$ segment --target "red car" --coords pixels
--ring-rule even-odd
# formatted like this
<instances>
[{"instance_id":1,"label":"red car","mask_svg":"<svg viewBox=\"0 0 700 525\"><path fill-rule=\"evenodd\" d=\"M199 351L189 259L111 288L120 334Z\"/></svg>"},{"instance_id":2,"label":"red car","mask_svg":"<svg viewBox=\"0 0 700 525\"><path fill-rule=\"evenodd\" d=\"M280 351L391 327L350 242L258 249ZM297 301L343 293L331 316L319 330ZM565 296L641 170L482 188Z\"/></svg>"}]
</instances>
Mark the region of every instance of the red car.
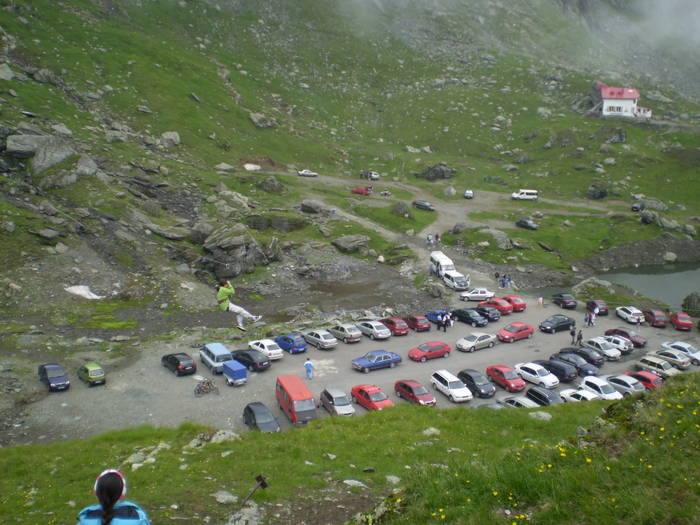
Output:
<instances>
[{"instance_id":1,"label":"red car","mask_svg":"<svg viewBox=\"0 0 700 525\"><path fill-rule=\"evenodd\" d=\"M668 318L664 312L659 310L651 309L647 309L642 311L646 322L653 327L665 328L668 321Z\"/></svg>"},{"instance_id":2,"label":"red car","mask_svg":"<svg viewBox=\"0 0 700 525\"><path fill-rule=\"evenodd\" d=\"M448 357L452 349L451 346L443 342L432 341L432 342L423 343L417 347L410 350L408 355L411 360L425 362L429 359L444 357L444 358Z\"/></svg>"},{"instance_id":3,"label":"red car","mask_svg":"<svg viewBox=\"0 0 700 525\"><path fill-rule=\"evenodd\" d=\"M525 389L526 386L524 380L510 367L503 365L497 365L486 368L486 374L492 381L510 392L519 392Z\"/></svg>"},{"instance_id":4,"label":"red car","mask_svg":"<svg viewBox=\"0 0 700 525\"><path fill-rule=\"evenodd\" d=\"M394 389L397 397L402 398L410 402L425 406L436 406L436 398L426 387L417 381L413 380L400 380L395 382Z\"/></svg>"},{"instance_id":5,"label":"red car","mask_svg":"<svg viewBox=\"0 0 700 525\"><path fill-rule=\"evenodd\" d=\"M663 378L652 372L646 371L627 371L623 374L634 378L641 382L647 390L652 390L659 387L663 384Z\"/></svg>"},{"instance_id":6,"label":"red car","mask_svg":"<svg viewBox=\"0 0 700 525\"><path fill-rule=\"evenodd\" d=\"M689 315L683 312L673 312L670 317L670 322L673 327L677 330L686 331L690 331L693 326L692 321Z\"/></svg>"},{"instance_id":7,"label":"red car","mask_svg":"<svg viewBox=\"0 0 700 525\"><path fill-rule=\"evenodd\" d=\"M352 401L359 404L368 410L381 410L387 407L394 406L394 404L378 386L369 384L363 384L352 387L351 392Z\"/></svg>"},{"instance_id":8,"label":"red car","mask_svg":"<svg viewBox=\"0 0 700 525\"><path fill-rule=\"evenodd\" d=\"M417 315L411 315L403 319L409 327L417 332L430 331L431 327L431 324L425 316L415 314Z\"/></svg>"},{"instance_id":9,"label":"red car","mask_svg":"<svg viewBox=\"0 0 700 525\"><path fill-rule=\"evenodd\" d=\"M395 317L388 318L382 319L379 321L384 324L391 332L391 334L395 336L400 335L404 335L408 334L409 330L409 325L403 319Z\"/></svg>"},{"instance_id":10,"label":"red car","mask_svg":"<svg viewBox=\"0 0 700 525\"><path fill-rule=\"evenodd\" d=\"M502 297L506 301L511 304L513 312L523 312L526 308L526 302L518 296L512 295Z\"/></svg>"},{"instance_id":11,"label":"red car","mask_svg":"<svg viewBox=\"0 0 700 525\"><path fill-rule=\"evenodd\" d=\"M519 322L514 322L499 330L497 336L500 341L509 343L514 341L532 337L534 330L534 326Z\"/></svg>"},{"instance_id":12,"label":"red car","mask_svg":"<svg viewBox=\"0 0 700 525\"><path fill-rule=\"evenodd\" d=\"M632 342L635 348L641 348L646 346L647 340L643 337L633 330L625 327L617 327L605 331L604 335L616 335L624 337Z\"/></svg>"},{"instance_id":13,"label":"red car","mask_svg":"<svg viewBox=\"0 0 700 525\"><path fill-rule=\"evenodd\" d=\"M513 306L509 302L504 299L498 298L491 298L486 301L480 302L478 306L488 306L492 307L496 309L503 315L510 314L513 310Z\"/></svg>"},{"instance_id":14,"label":"red car","mask_svg":"<svg viewBox=\"0 0 700 525\"><path fill-rule=\"evenodd\" d=\"M363 195L370 195L373 191L373 187L371 186L363 186L365 187L360 187L352 188L351 191L353 193Z\"/></svg>"}]
</instances>

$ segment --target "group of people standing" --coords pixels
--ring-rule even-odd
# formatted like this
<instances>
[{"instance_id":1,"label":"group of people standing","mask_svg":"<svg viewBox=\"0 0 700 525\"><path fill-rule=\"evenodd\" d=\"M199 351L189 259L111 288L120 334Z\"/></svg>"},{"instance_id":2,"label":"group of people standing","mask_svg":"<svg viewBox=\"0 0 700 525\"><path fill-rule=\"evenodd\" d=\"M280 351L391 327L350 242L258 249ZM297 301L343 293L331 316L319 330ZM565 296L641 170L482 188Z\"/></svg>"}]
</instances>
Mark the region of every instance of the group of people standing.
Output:
<instances>
[{"instance_id":1,"label":"group of people standing","mask_svg":"<svg viewBox=\"0 0 700 525\"><path fill-rule=\"evenodd\" d=\"M441 234L437 233L433 236L432 234L428 234L426 240L427 245L428 247L432 247L433 245L438 246L440 245L441 239L440 235Z\"/></svg>"},{"instance_id":2,"label":"group of people standing","mask_svg":"<svg viewBox=\"0 0 700 525\"><path fill-rule=\"evenodd\" d=\"M572 326L569 333L570 333L571 337L571 344L573 345L582 346L583 344L583 334L581 329L580 328L577 332L574 326Z\"/></svg>"},{"instance_id":3,"label":"group of people standing","mask_svg":"<svg viewBox=\"0 0 700 525\"><path fill-rule=\"evenodd\" d=\"M451 327L453 326L455 320L455 316L449 312L444 313L446 314L437 314L437 329L438 331L442 328L445 333L448 326Z\"/></svg>"},{"instance_id":4,"label":"group of people standing","mask_svg":"<svg viewBox=\"0 0 700 525\"><path fill-rule=\"evenodd\" d=\"M513 281L512 277L508 274L506 274L500 275L499 272L495 272L495 277L498 283L498 287L501 288L511 287L513 285Z\"/></svg>"}]
</instances>

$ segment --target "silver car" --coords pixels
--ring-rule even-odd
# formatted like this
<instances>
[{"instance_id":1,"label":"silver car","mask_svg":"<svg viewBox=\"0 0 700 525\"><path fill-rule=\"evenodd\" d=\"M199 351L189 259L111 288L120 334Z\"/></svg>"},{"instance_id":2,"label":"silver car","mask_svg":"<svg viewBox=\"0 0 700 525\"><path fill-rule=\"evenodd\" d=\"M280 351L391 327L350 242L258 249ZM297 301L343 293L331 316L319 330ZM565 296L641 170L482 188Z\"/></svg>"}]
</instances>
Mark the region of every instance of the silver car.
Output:
<instances>
[{"instance_id":1,"label":"silver car","mask_svg":"<svg viewBox=\"0 0 700 525\"><path fill-rule=\"evenodd\" d=\"M605 356L606 360L613 361L621 360L621 351L612 344L608 342L601 337L595 337L586 341L583 346L594 349Z\"/></svg>"},{"instance_id":2,"label":"silver car","mask_svg":"<svg viewBox=\"0 0 700 525\"><path fill-rule=\"evenodd\" d=\"M383 323L376 321L367 320L356 323L357 328L365 335L369 337L373 340L376 339L388 339L391 335L390 331Z\"/></svg>"},{"instance_id":3,"label":"silver car","mask_svg":"<svg viewBox=\"0 0 700 525\"><path fill-rule=\"evenodd\" d=\"M691 361L689 357L685 354L677 350L662 348L652 353L654 355L669 362L677 369L684 370L690 367Z\"/></svg>"},{"instance_id":4,"label":"silver car","mask_svg":"<svg viewBox=\"0 0 700 525\"><path fill-rule=\"evenodd\" d=\"M509 397L503 400L502 403L508 406L519 408L539 408L539 405L530 399L524 396L520 395L521 396L515 396Z\"/></svg>"},{"instance_id":5,"label":"silver car","mask_svg":"<svg viewBox=\"0 0 700 525\"><path fill-rule=\"evenodd\" d=\"M491 334L476 332L467 335L460 339L456 343L456 348L461 351L466 352L472 352L479 349L486 348L490 348L495 345L497 338L495 334Z\"/></svg>"},{"instance_id":6,"label":"silver car","mask_svg":"<svg viewBox=\"0 0 700 525\"><path fill-rule=\"evenodd\" d=\"M338 340L326 330L322 329L315 330L311 330L302 334L307 343L319 349L331 349L338 345Z\"/></svg>"},{"instance_id":7,"label":"silver car","mask_svg":"<svg viewBox=\"0 0 700 525\"><path fill-rule=\"evenodd\" d=\"M645 389L641 382L628 375L620 374L618 375L609 375L601 376L601 378L605 380L616 390L624 396L632 395L637 393L644 392Z\"/></svg>"},{"instance_id":8,"label":"silver car","mask_svg":"<svg viewBox=\"0 0 700 525\"><path fill-rule=\"evenodd\" d=\"M343 341L345 343L359 342L362 338L362 333L355 325L348 323L339 324L329 328L328 329L329 332L338 339Z\"/></svg>"},{"instance_id":9,"label":"silver car","mask_svg":"<svg viewBox=\"0 0 700 525\"><path fill-rule=\"evenodd\" d=\"M351 416L355 414L355 410L349 397L342 390L335 388L327 388L322 391L319 396L319 406L321 406L332 415L340 415Z\"/></svg>"},{"instance_id":10,"label":"silver car","mask_svg":"<svg viewBox=\"0 0 700 525\"><path fill-rule=\"evenodd\" d=\"M623 354L628 354L632 352L634 348L633 343L628 339L622 336L618 335L605 335L601 337L607 342L611 344L617 348Z\"/></svg>"},{"instance_id":11,"label":"silver car","mask_svg":"<svg viewBox=\"0 0 700 525\"><path fill-rule=\"evenodd\" d=\"M696 366L700 365L700 351L691 344L686 342L678 341L668 341L661 344L661 348L675 350L684 354L690 359L692 364Z\"/></svg>"}]
</instances>

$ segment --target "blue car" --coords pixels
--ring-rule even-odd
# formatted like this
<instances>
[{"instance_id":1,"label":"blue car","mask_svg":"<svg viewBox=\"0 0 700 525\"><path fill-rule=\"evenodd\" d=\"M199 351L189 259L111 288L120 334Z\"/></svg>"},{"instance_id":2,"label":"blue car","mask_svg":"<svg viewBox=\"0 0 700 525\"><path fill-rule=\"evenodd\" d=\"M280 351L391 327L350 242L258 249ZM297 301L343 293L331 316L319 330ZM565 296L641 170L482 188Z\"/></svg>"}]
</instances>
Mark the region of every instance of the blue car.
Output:
<instances>
[{"instance_id":1,"label":"blue car","mask_svg":"<svg viewBox=\"0 0 700 525\"><path fill-rule=\"evenodd\" d=\"M446 311L448 310L439 309L428 312L424 314L427 319L431 322L437 324L437 318L439 314L442 318L443 317L450 312Z\"/></svg>"},{"instance_id":2,"label":"blue car","mask_svg":"<svg viewBox=\"0 0 700 525\"><path fill-rule=\"evenodd\" d=\"M308 346L303 337L299 334L285 334L287 335L282 335L275 338L275 342L285 351L289 352L291 354L296 354L306 352Z\"/></svg>"},{"instance_id":3,"label":"blue car","mask_svg":"<svg viewBox=\"0 0 700 525\"><path fill-rule=\"evenodd\" d=\"M374 350L367 353L363 356L352 360L352 367L364 373L368 373L372 370L388 367L393 368L402 361L402 358L397 354L393 352L384 350Z\"/></svg>"}]
</instances>

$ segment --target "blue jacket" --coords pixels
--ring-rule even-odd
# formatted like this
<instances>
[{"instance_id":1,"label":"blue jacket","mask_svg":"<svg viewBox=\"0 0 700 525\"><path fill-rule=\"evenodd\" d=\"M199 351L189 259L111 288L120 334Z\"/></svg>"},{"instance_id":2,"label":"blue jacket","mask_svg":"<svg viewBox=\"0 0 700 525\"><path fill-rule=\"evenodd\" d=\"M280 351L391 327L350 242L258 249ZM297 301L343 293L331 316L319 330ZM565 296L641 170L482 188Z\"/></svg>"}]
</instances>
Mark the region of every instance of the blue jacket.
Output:
<instances>
[{"instance_id":1,"label":"blue jacket","mask_svg":"<svg viewBox=\"0 0 700 525\"><path fill-rule=\"evenodd\" d=\"M152 525L144 510L134 503L129 501L123 501L115 505L114 510L114 515L111 521L111 525ZM101 525L102 511L101 505L97 504L86 507L79 512L77 525Z\"/></svg>"}]
</instances>

